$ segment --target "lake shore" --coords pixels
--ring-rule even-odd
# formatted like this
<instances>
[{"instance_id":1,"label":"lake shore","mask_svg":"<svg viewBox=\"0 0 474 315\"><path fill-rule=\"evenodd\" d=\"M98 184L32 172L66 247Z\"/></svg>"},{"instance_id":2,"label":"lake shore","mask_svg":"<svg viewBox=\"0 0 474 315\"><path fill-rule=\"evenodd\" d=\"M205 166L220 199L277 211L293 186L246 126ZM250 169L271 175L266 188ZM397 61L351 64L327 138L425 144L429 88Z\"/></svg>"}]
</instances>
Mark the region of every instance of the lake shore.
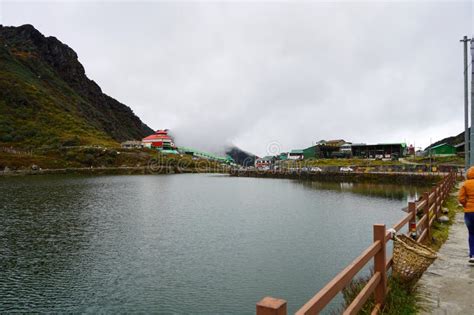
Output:
<instances>
[{"instance_id":1,"label":"lake shore","mask_svg":"<svg viewBox=\"0 0 474 315\"><path fill-rule=\"evenodd\" d=\"M53 169L39 169L35 170L31 169L9 170L0 172L0 177L19 176L27 176L34 175L38 176L42 175L63 174L101 175L142 175L165 174L199 173L223 173L223 170L188 168L181 168L165 166L161 166L151 167L147 166L137 167L128 167L124 166L122 167L76 167Z\"/></svg>"},{"instance_id":2,"label":"lake shore","mask_svg":"<svg viewBox=\"0 0 474 315\"><path fill-rule=\"evenodd\" d=\"M83 175L147 175L170 174L205 173L214 173L227 174L232 177L251 177L264 178L305 180L324 182L359 182L378 183L423 185L436 183L445 173L415 172L352 172L348 173L331 171L314 173L306 172L285 172L263 171L254 170L240 171L226 169L206 168L192 168L157 165L155 166L139 166L133 167L129 166L113 167L73 167L49 169L23 169L0 171L0 177L25 176L36 176L61 174L66 175L70 174Z\"/></svg>"},{"instance_id":3,"label":"lake shore","mask_svg":"<svg viewBox=\"0 0 474 315\"><path fill-rule=\"evenodd\" d=\"M439 181L446 174L442 173L418 172L284 172L262 171L231 171L231 176L238 177L280 178L310 180L336 182L371 182L384 183L407 184L433 184Z\"/></svg>"}]
</instances>

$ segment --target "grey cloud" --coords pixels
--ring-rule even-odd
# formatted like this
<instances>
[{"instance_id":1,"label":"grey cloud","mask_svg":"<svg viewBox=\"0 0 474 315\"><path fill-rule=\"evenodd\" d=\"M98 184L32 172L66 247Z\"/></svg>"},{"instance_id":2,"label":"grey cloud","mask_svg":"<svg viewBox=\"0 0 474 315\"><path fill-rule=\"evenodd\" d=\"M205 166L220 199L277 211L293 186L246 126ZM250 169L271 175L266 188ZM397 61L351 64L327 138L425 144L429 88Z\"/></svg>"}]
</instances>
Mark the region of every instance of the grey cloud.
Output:
<instances>
[{"instance_id":1,"label":"grey cloud","mask_svg":"<svg viewBox=\"0 0 474 315\"><path fill-rule=\"evenodd\" d=\"M358 142L413 141L424 146L442 137L457 133L463 128L462 53L459 39L472 31L472 2L376 2L367 2L229 2L138 2L89 2L19 3L3 2L1 21L7 25L33 24L45 34L55 36L75 49L89 76L101 86L105 92L130 106L151 128L172 128L179 144L196 146L203 149L216 150L226 144L232 143L263 156L269 143L278 142L283 150L303 148L320 139L341 138Z\"/></svg>"}]
</instances>

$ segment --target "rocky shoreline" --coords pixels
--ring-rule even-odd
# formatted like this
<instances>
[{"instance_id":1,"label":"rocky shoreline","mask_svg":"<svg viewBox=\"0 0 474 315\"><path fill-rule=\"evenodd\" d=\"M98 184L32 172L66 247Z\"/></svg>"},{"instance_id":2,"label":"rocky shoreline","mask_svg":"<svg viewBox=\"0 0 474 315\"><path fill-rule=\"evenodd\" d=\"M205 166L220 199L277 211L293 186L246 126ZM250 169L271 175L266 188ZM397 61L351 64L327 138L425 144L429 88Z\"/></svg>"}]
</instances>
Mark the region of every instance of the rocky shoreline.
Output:
<instances>
[{"instance_id":1,"label":"rocky shoreline","mask_svg":"<svg viewBox=\"0 0 474 315\"><path fill-rule=\"evenodd\" d=\"M50 169L33 169L10 170L7 167L4 171L0 171L0 176L16 176L39 175L66 174L100 175L142 175L165 174L197 173L224 173L224 170L206 169L196 169L188 168L168 167L164 166L156 167L143 166L141 167L107 167L85 168L72 168Z\"/></svg>"},{"instance_id":2,"label":"rocky shoreline","mask_svg":"<svg viewBox=\"0 0 474 315\"><path fill-rule=\"evenodd\" d=\"M424 184L435 183L439 181L446 173L413 172L352 172L348 173L340 172L287 172L263 171L256 171L231 171L230 176L239 177L279 178L320 181L335 182L375 182L382 183L405 184Z\"/></svg>"}]
</instances>

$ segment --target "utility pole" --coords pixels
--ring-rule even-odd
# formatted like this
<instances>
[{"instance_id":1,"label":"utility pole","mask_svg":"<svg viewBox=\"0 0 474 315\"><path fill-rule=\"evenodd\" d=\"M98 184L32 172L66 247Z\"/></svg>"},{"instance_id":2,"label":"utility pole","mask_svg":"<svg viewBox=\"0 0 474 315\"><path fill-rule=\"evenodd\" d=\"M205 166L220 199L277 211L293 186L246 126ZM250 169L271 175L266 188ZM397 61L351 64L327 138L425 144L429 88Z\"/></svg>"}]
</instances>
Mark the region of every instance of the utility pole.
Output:
<instances>
[{"instance_id":1,"label":"utility pole","mask_svg":"<svg viewBox=\"0 0 474 315\"><path fill-rule=\"evenodd\" d=\"M471 119L470 140L470 160L469 166L472 166L474 163L474 129L472 125L474 122L474 73L474 69L471 65ZM471 60L471 64L473 64L474 58L474 47L472 39L470 40ZM466 75L467 73L467 67L466 69Z\"/></svg>"},{"instance_id":2,"label":"utility pole","mask_svg":"<svg viewBox=\"0 0 474 315\"><path fill-rule=\"evenodd\" d=\"M468 115L469 111L468 104L468 68L467 47L468 39L465 35L461 41L459 42L463 42L464 46L464 112L465 132L464 143L465 165L466 172L470 165L470 156L469 151L470 153L469 147L470 149L469 140L469 120ZM472 53L472 46L471 51Z\"/></svg>"}]
</instances>

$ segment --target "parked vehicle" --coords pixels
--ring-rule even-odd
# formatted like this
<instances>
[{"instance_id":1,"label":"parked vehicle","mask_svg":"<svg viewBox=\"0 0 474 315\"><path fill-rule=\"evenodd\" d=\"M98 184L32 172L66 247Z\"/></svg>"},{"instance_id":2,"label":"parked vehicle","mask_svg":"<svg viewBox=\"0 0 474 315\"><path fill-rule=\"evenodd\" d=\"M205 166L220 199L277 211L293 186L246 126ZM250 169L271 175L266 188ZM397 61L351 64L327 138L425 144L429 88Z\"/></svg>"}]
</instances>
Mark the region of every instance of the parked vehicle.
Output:
<instances>
[{"instance_id":1,"label":"parked vehicle","mask_svg":"<svg viewBox=\"0 0 474 315\"><path fill-rule=\"evenodd\" d=\"M311 167L310 171L313 172L322 172L322 169L318 167Z\"/></svg>"},{"instance_id":2,"label":"parked vehicle","mask_svg":"<svg viewBox=\"0 0 474 315\"><path fill-rule=\"evenodd\" d=\"M350 167L341 167L340 170L340 172L353 172L354 170Z\"/></svg>"}]
</instances>

